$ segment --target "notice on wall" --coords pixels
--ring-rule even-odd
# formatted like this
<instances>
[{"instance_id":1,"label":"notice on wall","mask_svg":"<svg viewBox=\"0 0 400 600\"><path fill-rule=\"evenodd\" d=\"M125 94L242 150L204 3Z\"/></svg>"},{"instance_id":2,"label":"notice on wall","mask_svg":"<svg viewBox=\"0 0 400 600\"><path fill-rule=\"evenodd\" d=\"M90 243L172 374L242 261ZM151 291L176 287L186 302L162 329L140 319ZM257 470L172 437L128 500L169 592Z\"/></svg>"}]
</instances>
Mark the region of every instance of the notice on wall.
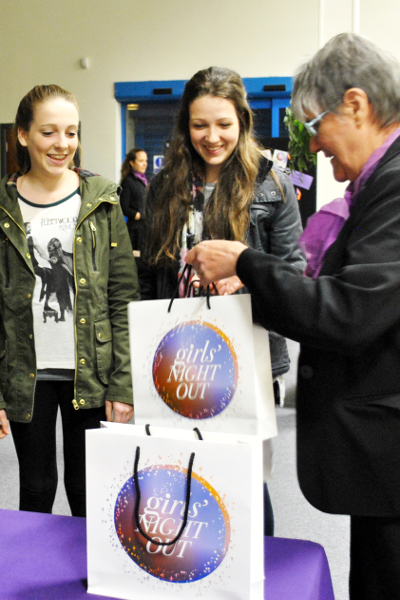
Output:
<instances>
[{"instance_id":1,"label":"notice on wall","mask_svg":"<svg viewBox=\"0 0 400 600\"><path fill-rule=\"evenodd\" d=\"M154 155L153 158L153 173L156 174L160 171L161 171L164 166L164 155Z\"/></svg>"},{"instance_id":2,"label":"notice on wall","mask_svg":"<svg viewBox=\"0 0 400 600\"><path fill-rule=\"evenodd\" d=\"M302 173L298 171L294 171L290 173L290 178L292 182L295 186L298 186L303 188L307 190L309 190L311 186L313 181L313 177L304 173Z\"/></svg>"}]
</instances>

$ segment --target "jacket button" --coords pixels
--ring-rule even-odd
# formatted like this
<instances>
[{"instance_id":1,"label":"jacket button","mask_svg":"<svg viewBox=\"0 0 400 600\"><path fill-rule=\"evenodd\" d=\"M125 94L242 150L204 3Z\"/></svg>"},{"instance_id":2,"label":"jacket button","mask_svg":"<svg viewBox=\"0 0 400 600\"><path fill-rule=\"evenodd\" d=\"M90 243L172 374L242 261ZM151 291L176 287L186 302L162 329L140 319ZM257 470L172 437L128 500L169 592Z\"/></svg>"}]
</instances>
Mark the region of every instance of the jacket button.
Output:
<instances>
[{"instance_id":1,"label":"jacket button","mask_svg":"<svg viewBox=\"0 0 400 600\"><path fill-rule=\"evenodd\" d=\"M86 284L86 279L85 278L81 278L80 281L80 282L82 285Z\"/></svg>"},{"instance_id":2,"label":"jacket button","mask_svg":"<svg viewBox=\"0 0 400 600\"><path fill-rule=\"evenodd\" d=\"M89 201L86 205L87 207L91 207L92 205L91 201L90 203Z\"/></svg>"},{"instance_id":3,"label":"jacket button","mask_svg":"<svg viewBox=\"0 0 400 600\"><path fill-rule=\"evenodd\" d=\"M307 365L303 365L300 367L300 371L299 371L301 376L306 379L312 378L314 374L313 368L311 366Z\"/></svg>"},{"instance_id":4,"label":"jacket button","mask_svg":"<svg viewBox=\"0 0 400 600\"><path fill-rule=\"evenodd\" d=\"M85 318L81 318L80 321L81 324L85 324L86 323L86 319Z\"/></svg>"},{"instance_id":5,"label":"jacket button","mask_svg":"<svg viewBox=\"0 0 400 600\"><path fill-rule=\"evenodd\" d=\"M76 241L78 242L76 243L82 243L82 237L78 237Z\"/></svg>"},{"instance_id":6,"label":"jacket button","mask_svg":"<svg viewBox=\"0 0 400 600\"><path fill-rule=\"evenodd\" d=\"M80 399L79 402L80 405L85 405L85 400L84 399Z\"/></svg>"},{"instance_id":7,"label":"jacket button","mask_svg":"<svg viewBox=\"0 0 400 600\"><path fill-rule=\"evenodd\" d=\"M29 334L28 338L29 336L29 340L30 338L32 341L33 337L33 334Z\"/></svg>"},{"instance_id":8,"label":"jacket button","mask_svg":"<svg viewBox=\"0 0 400 600\"><path fill-rule=\"evenodd\" d=\"M32 296L29 292L27 295L27 299L30 299Z\"/></svg>"},{"instance_id":9,"label":"jacket button","mask_svg":"<svg viewBox=\"0 0 400 600\"><path fill-rule=\"evenodd\" d=\"M29 253L27 253L26 256L28 259L31 259L31 254Z\"/></svg>"},{"instance_id":10,"label":"jacket button","mask_svg":"<svg viewBox=\"0 0 400 600\"><path fill-rule=\"evenodd\" d=\"M35 376L35 374L34 373L30 373L29 376L29 378L33 379Z\"/></svg>"},{"instance_id":11,"label":"jacket button","mask_svg":"<svg viewBox=\"0 0 400 600\"><path fill-rule=\"evenodd\" d=\"M86 361L84 358L81 358L80 360L80 364L84 365Z\"/></svg>"},{"instance_id":12,"label":"jacket button","mask_svg":"<svg viewBox=\"0 0 400 600\"><path fill-rule=\"evenodd\" d=\"M27 413L25 417L27 421L29 418L30 420L31 414L30 413Z\"/></svg>"},{"instance_id":13,"label":"jacket button","mask_svg":"<svg viewBox=\"0 0 400 600\"><path fill-rule=\"evenodd\" d=\"M9 228L10 227L10 223L6 222L4 225L5 228Z\"/></svg>"}]
</instances>

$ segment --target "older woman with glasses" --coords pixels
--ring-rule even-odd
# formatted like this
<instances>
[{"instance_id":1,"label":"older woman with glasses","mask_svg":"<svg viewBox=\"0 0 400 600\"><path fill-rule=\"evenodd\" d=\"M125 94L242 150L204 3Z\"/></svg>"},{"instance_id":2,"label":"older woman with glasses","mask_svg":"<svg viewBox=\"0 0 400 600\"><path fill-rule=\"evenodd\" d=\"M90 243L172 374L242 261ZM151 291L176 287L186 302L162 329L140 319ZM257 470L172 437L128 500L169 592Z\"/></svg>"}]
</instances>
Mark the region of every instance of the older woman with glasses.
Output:
<instances>
[{"instance_id":1,"label":"older woman with glasses","mask_svg":"<svg viewBox=\"0 0 400 600\"><path fill-rule=\"evenodd\" d=\"M344 198L335 200L311 218L300 240L308 259L307 276L300 276L291 265L274 256L260 253L238 242L212 241L199 243L186 257L201 277L202 285L217 280L220 292L230 288L225 279L236 275L251 292L254 320L300 343L297 396L298 474L301 488L308 501L322 511L351 515L351 543L350 600L400 599L400 167L400 64L365 38L350 34L341 34L330 41L299 71L294 85L292 105L295 116L305 124L310 133L310 149L330 157L335 180L349 182Z\"/></svg>"}]
</instances>

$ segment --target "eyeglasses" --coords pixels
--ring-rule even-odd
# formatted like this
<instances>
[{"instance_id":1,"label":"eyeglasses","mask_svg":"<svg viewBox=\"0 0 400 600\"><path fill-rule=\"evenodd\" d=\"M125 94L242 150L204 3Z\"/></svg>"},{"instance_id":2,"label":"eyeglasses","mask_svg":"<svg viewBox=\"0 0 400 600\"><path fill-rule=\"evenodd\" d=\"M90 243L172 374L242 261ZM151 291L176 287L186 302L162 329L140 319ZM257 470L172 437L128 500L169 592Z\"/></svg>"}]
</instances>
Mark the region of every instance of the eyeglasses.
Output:
<instances>
[{"instance_id":1,"label":"eyeglasses","mask_svg":"<svg viewBox=\"0 0 400 600\"><path fill-rule=\"evenodd\" d=\"M315 117L312 121L306 122L304 124L305 127L309 133L313 136L317 136L318 134L319 123L322 119L329 111L324 111Z\"/></svg>"}]
</instances>

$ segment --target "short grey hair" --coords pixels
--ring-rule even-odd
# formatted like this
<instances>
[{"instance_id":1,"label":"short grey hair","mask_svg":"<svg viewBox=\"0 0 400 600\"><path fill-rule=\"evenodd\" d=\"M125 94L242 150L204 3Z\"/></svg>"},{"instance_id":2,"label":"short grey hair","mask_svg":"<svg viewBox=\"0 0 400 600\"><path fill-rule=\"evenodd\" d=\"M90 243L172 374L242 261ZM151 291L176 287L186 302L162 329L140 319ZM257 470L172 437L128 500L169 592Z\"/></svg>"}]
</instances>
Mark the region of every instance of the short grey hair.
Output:
<instances>
[{"instance_id":1,"label":"short grey hair","mask_svg":"<svg viewBox=\"0 0 400 600\"><path fill-rule=\"evenodd\" d=\"M300 68L295 78L292 96L292 109L296 118L303 122L307 120L306 111L316 115L324 111L337 112L346 91L351 88L361 88L367 95L375 116L380 126L385 127L400 120L400 64L393 56L379 48L369 40L356 34L343 33L334 37L305 64Z\"/></svg>"}]
</instances>

